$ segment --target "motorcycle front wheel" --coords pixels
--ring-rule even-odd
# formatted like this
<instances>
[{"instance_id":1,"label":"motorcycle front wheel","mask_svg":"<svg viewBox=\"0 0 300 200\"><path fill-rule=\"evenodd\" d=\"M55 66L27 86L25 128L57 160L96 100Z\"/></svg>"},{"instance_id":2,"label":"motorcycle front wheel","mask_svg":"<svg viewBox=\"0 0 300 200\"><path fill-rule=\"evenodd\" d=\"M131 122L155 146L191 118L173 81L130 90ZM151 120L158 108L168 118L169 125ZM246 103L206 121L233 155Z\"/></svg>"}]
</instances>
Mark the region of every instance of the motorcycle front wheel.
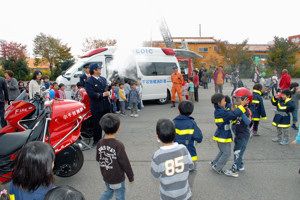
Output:
<instances>
[{"instance_id":1,"label":"motorcycle front wheel","mask_svg":"<svg viewBox=\"0 0 300 200\"><path fill-rule=\"evenodd\" d=\"M53 170L55 175L62 177L69 177L74 175L82 168L84 160L83 154L80 148L77 144L73 143L73 144L69 146L57 154L56 155L55 159L54 168Z\"/></svg>"}]
</instances>

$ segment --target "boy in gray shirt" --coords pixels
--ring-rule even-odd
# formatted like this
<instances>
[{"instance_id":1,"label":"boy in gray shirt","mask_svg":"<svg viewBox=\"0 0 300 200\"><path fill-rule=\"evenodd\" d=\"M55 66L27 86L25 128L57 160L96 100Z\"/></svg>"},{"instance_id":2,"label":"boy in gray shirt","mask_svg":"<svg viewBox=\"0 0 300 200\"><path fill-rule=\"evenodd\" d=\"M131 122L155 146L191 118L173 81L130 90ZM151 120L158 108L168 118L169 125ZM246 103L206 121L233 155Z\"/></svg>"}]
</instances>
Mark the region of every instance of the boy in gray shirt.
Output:
<instances>
[{"instance_id":1,"label":"boy in gray shirt","mask_svg":"<svg viewBox=\"0 0 300 200\"><path fill-rule=\"evenodd\" d=\"M176 143L174 143L175 136L176 136L174 123L168 119L161 119L157 121L156 129L157 135L157 139L162 142L162 147L153 154L151 165L151 172L154 177L160 179L160 200L168 200L175 199L186 200L190 198L192 194L188 182L189 170L193 169L194 165L191 157L188 151L184 145Z\"/></svg>"}]
</instances>

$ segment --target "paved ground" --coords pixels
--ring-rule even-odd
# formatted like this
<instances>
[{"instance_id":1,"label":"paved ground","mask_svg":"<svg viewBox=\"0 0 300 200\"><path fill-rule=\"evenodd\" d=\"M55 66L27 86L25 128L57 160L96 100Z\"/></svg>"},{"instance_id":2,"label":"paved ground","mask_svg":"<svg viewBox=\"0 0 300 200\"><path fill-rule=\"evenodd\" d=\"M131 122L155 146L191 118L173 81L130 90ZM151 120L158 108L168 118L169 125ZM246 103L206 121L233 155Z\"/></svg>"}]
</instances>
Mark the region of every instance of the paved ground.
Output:
<instances>
[{"instance_id":1,"label":"paved ground","mask_svg":"<svg viewBox=\"0 0 300 200\"><path fill-rule=\"evenodd\" d=\"M200 101L195 104L195 111L192 115L202 131L204 136L203 142L197 145L198 159L197 171L191 176L193 196L193 199L270 199L275 200L279 199L298 200L300 195L299 187L300 183L300 175L297 173L300 166L300 145L294 148L290 145L282 146L272 142L271 140L276 134L275 128L270 125L274 114L273 107L269 101L265 101L268 119L260 124L259 129L261 136L253 137L250 141L244 157L245 171L240 173L240 178L234 178L216 174L210 167L208 163L218 152L217 145L212 139L216 127L214 123L213 112L213 107L210 102L210 98L213 93L213 86L211 83L208 90L199 89ZM159 180L153 178L150 173L150 163L153 152L159 148L155 135L155 127L156 123L159 118L166 118L173 119L178 113L177 109L171 109L169 104L165 105L157 105L153 103L147 103L137 119L128 117L122 118L120 131L117 135L117 138L124 142L131 163L135 174L135 181L133 185L129 185L128 180L126 180L126 199L143 200L159 199ZM95 149L84 152L85 162L81 171L73 177L67 178L62 178L56 177L56 185L69 185L74 187L83 192L87 200L98 200L105 188L95 157ZM225 83L224 94L230 94L232 88L229 83ZM291 140L295 138L297 132L291 130ZM232 163L232 156L226 167L230 167ZM247 80L245 83L252 88L252 84Z\"/></svg>"}]
</instances>

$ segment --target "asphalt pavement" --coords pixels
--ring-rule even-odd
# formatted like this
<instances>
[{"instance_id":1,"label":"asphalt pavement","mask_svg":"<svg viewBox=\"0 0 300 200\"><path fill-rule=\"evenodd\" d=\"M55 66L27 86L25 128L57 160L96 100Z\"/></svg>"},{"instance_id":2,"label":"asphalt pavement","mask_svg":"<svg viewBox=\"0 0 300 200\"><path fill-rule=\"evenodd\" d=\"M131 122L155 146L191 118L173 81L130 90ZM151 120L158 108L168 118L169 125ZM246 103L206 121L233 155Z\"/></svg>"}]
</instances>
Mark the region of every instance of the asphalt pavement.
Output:
<instances>
[{"instance_id":1,"label":"asphalt pavement","mask_svg":"<svg viewBox=\"0 0 300 200\"><path fill-rule=\"evenodd\" d=\"M214 86L210 82L208 90L199 89L199 102L195 103L195 109L192 115L202 131L204 137L202 142L196 146L198 155L197 168L190 178L194 200L203 199L225 199L241 199L245 200L260 199L280 200L278 199L296 200L300 200L300 175L298 172L300 165L300 144L294 148L290 145L282 146L270 140L276 136L276 128L271 125L274 114L274 108L268 99L264 101L268 119L261 122L259 126L259 132L262 136L255 136L249 141L247 149L244 156L245 171L239 173L239 178L228 177L224 175L220 175L213 171L208 163L218 152L217 144L212 140L216 127L213 116L214 108L210 102L210 98L214 93ZM152 177L150 170L151 159L152 155L160 146L156 139L155 127L158 119L163 118L174 119L178 114L177 108L170 108L170 104L162 105L158 105L152 102L146 102L144 109L140 112L138 118L125 117L121 118L121 127L116 137L124 143L129 158L135 175L135 180L133 184L129 184L128 179L126 179L126 199L141 200L150 200L159 199L159 180ZM84 164L80 172L72 177L66 178L56 177L55 185L69 185L81 191L87 200L98 200L105 189L98 164L95 159L96 153L96 148L90 150L84 151ZM224 94L230 95L232 88L229 82L224 84ZM243 81L250 89L254 85L248 79ZM295 139L297 132L291 129L291 134L290 141ZM233 154L230 160L225 167L225 169L230 168L233 162Z\"/></svg>"}]
</instances>

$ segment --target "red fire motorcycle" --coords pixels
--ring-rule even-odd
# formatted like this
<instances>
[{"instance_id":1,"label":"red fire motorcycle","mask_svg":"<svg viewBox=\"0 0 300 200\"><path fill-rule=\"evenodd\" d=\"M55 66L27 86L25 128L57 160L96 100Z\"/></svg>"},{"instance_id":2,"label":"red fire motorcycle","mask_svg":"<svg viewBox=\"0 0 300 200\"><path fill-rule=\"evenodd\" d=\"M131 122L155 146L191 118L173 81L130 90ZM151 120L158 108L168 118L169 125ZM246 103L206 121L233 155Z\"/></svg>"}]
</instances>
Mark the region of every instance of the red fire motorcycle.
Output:
<instances>
[{"instance_id":1,"label":"red fire motorcycle","mask_svg":"<svg viewBox=\"0 0 300 200\"><path fill-rule=\"evenodd\" d=\"M0 130L0 182L6 182L12 178L11 167L12 163L18 151L25 143L32 141L38 141L47 142L51 144L55 151L56 157L53 171L54 170L55 175L62 177L67 177L72 176L80 170L83 164L84 160L82 151L79 146L83 144L77 142L81 137L81 130L85 129L85 134L90 136L89 130L90 124L89 119L91 115L89 102L89 98L84 89L79 90L79 101L69 100L50 100L49 96L49 92L46 91L45 104L45 108L37 118L32 118L35 112L34 100L28 100L25 90L6 110L5 115L8 125L4 127ZM81 128L83 123L88 123L86 128Z\"/></svg>"}]
</instances>

